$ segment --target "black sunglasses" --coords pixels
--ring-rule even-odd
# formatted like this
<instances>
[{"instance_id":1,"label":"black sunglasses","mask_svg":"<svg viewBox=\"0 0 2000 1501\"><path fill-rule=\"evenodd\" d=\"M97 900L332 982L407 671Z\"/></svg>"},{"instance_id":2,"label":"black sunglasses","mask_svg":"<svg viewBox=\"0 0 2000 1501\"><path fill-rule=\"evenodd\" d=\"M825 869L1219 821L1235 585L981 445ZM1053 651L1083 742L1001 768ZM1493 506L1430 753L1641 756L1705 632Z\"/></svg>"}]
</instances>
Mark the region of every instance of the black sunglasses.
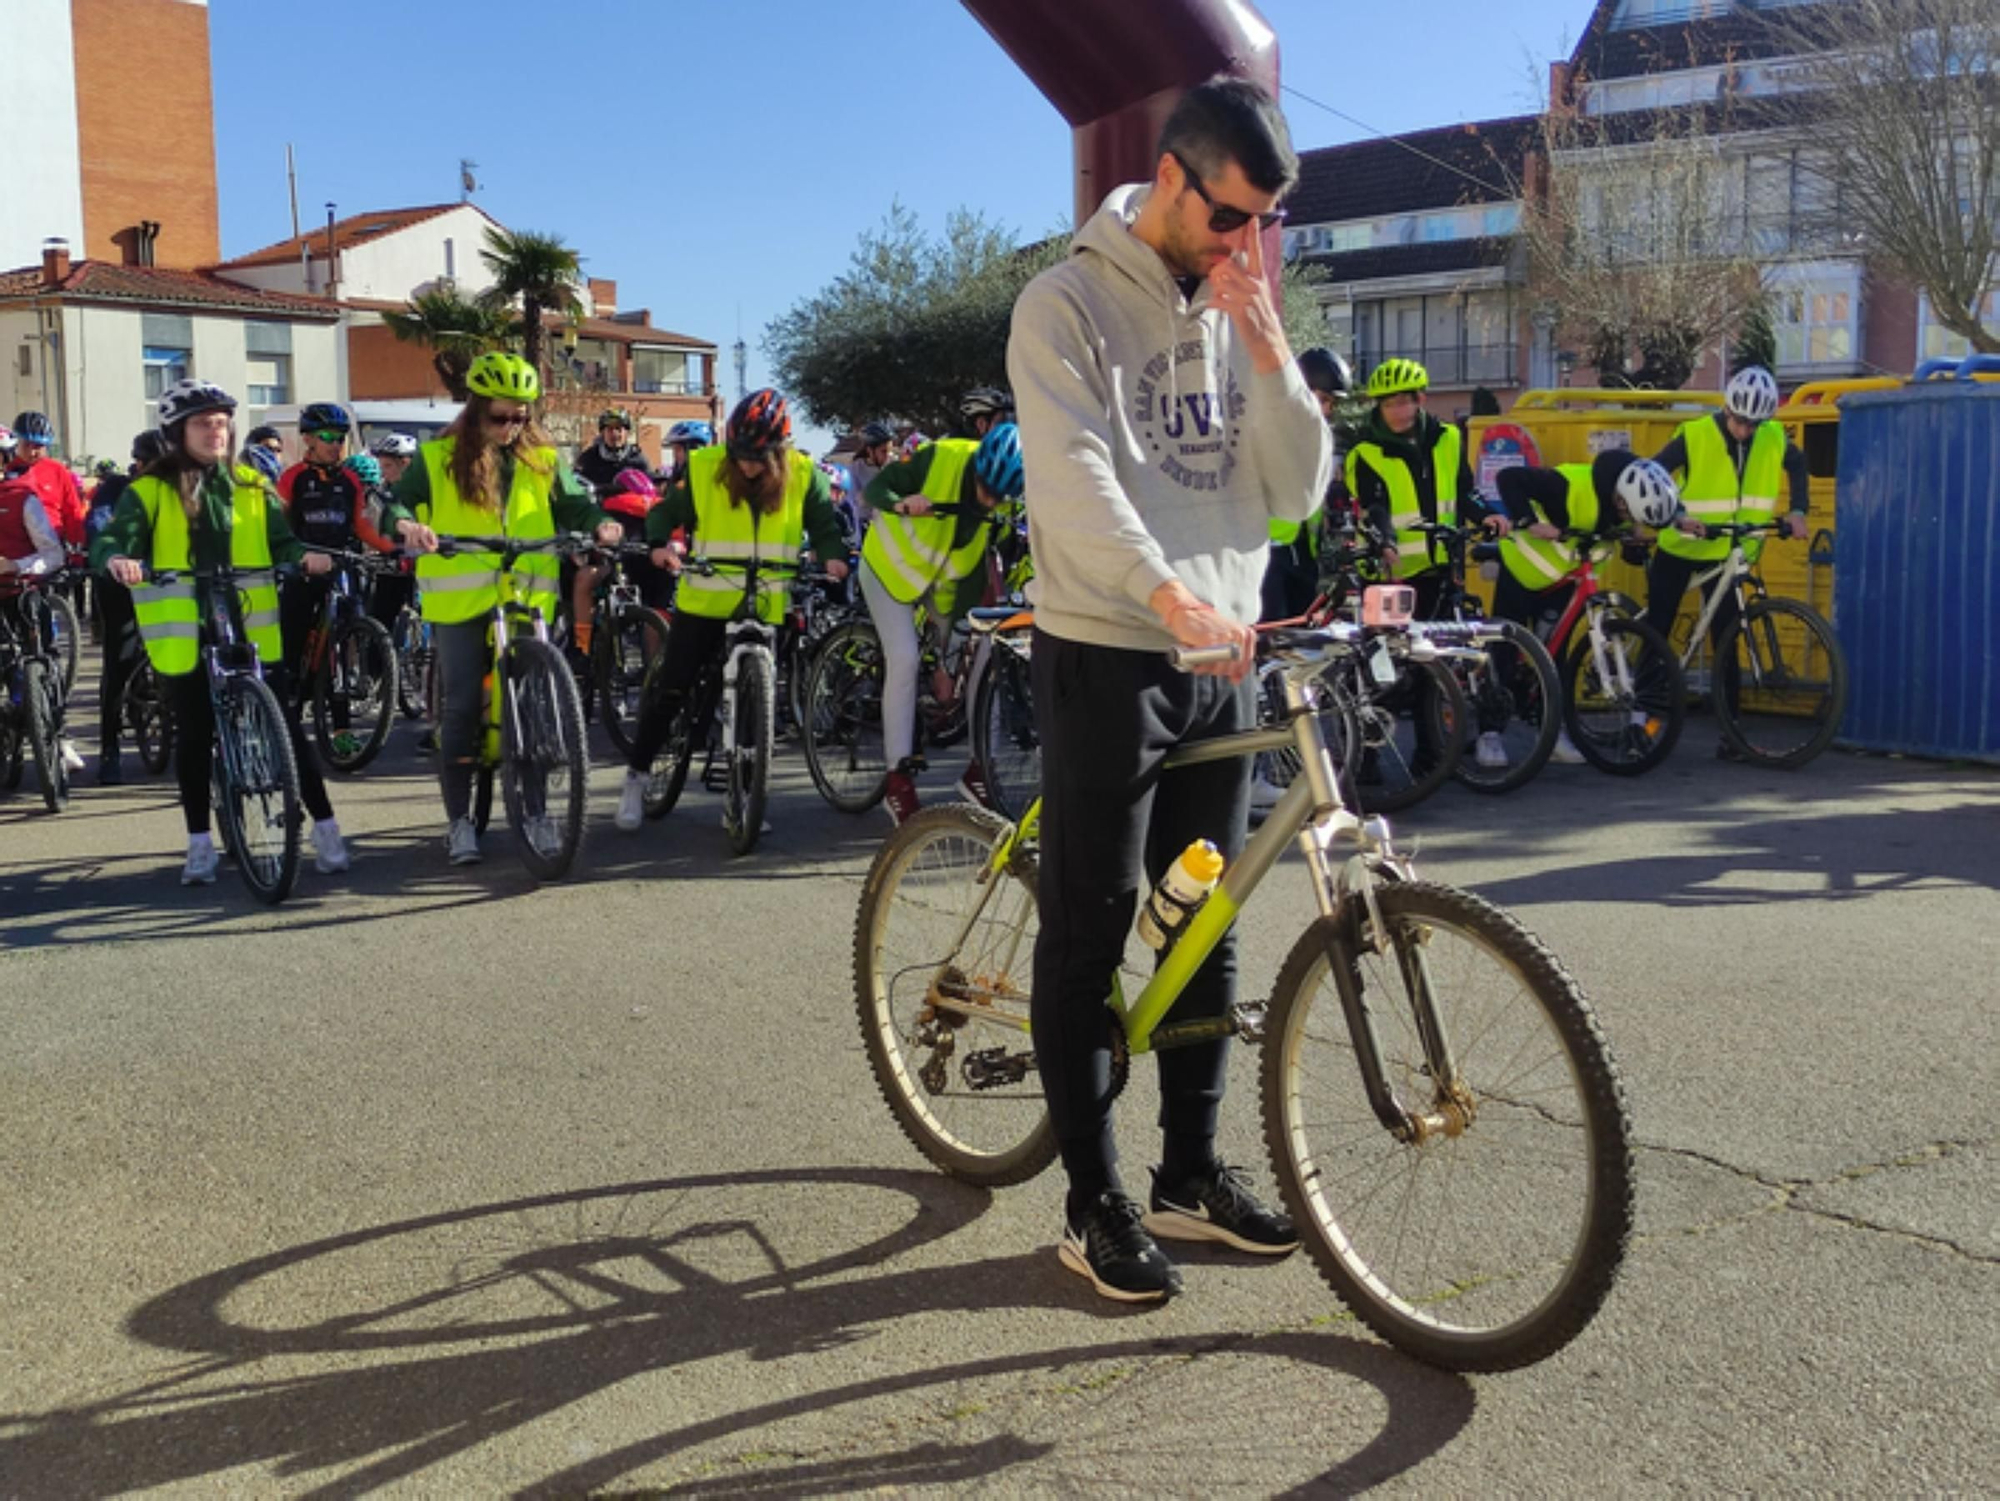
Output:
<instances>
[{"instance_id":1,"label":"black sunglasses","mask_svg":"<svg viewBox=\"0 0 2000 1501\"><path fill-rule=\"evenodd\" d=\"M1172 152L1173 159L1180 165L1189 184L1210 208L1208 227L1216 234L1231 234L1255 218L1261 231L1283 224L1289 211L1281 205L1270 210L1254 214L1234 206L1217 202L1196 170L1177 152Z\"/></svg>"}]
</instances>

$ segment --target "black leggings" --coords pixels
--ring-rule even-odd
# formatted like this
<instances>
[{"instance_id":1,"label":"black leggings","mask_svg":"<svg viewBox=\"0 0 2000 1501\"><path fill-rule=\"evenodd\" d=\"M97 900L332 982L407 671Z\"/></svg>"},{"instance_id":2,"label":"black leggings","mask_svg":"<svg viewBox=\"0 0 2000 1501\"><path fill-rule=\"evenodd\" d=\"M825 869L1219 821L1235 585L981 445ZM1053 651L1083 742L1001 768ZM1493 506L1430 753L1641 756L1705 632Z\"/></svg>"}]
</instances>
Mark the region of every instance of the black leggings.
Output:
<instances>
[{"instance_id":1,"label":"black leggings","mask_svg":"<svg viewBox=\"0 0 2000 1501\"><path fill-rule=\"evenodd\" d=\"M140 663L142 646L129 589L110 579L96 581L96 599L101 627L102 671L100 685L100 754L107 760L118 753L125 689Z\"/></svg>"},{"instance_id":2,"label":"black leggings","mask_svg":"<svg viewBox=\"0 0 2000 1501\"><path fill-rule=\"evenodd\" d=\"M1717 562L1692 560L1656 548L1647 568L1648 597L1644 619L1670 641L1681 601L1697 573L1713 569ZM1741 614L1734 589L1725 594L1710 626L1710 645L1717 648L1715 666L1722 699L1733 708L1738 702L1739 672L1734 653L1724 660L1719 651L1720 641ZM1715 587L1712 583L1703 589L1701 599L1704 608Z\"/></svg>"},{"instance_id":3,"label":"black leggings","mask_svg":"<svg viewBox=\"0 0 2000 1501\"><path fill-rule=\"evenodd\" d=\"M214 721L206 674L199 665L193 672L160 678L173 715L176 770L186 830L192 835L210 833ZM299 717L280 674L267 674L290 736L298 774L302 801L315 821L333 818L333 812L311 742L303 734Z\"/></svg>"},{"instance_id":4,"label":"black leggings","mask_svg":"<svg viewBox=\"0 0 2000 1501\"><path fill-rule=\"evenodd\" d=\"M1174 671L1162 654L1078 643L1035 630L1031 656L1034 706L1044 754L1039 935L1034 953L1032 1019L1037 1062L1068 1176L1073 1211L1117 1183L1110 1092L1112 1016L1106 1004L1142 894L1195 838L1211 839L1231 861L1242 851L1246 831L1251 760L1240 758L1162 772L1163 757L1176 744L1229 734L1254 725L1252 685ZM1158 1058L1166 1165L1174 1176L1205 1164L1212 1154L1227 1059L1227 1039L1160 1051ZM1173 1009L1175 1021L1222 1016L1234 998L1237 942L1232 931L1199 969Z\"/></svg>"},{"instance_id":5,"label":"black leggings","mask_svg":"<svg viewBox=\"0 0 2000 1501\"><path fill-rule=\"evenodd\" d=\"M723 619L692 615L683 610L674 616L658 669L655 691L647 695L628 764L633 771L646 772L666 742L684 694L694 685L705 665L722 651L729 622Z\"/></svg>"}]
</instances>

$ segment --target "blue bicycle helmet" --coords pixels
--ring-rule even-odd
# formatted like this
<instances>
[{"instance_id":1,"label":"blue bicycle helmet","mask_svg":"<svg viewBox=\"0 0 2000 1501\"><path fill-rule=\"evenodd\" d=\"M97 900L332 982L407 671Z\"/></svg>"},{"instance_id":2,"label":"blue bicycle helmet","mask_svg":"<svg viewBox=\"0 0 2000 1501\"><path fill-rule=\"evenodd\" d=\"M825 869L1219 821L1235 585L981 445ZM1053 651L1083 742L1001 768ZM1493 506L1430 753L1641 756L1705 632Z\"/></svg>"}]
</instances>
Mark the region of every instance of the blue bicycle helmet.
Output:
<instances>
[{"instance_id":1,"label":"blue bicycle helmet","mask_svg":"<svg viewBox=\"0 0 2000 1501\"><path fill-rule=\"evenodd\" d=\"M314 433L324 430L346 433L351 425L348 415L344 409L335 403L315 402L304 407L299 414L298 427L301 433Z\"/></svg>"},{"instance_id":2,"label":"blue bicycle helmet","mask_svg":"<svg viewBox=\"0 0 2000 1501\"><path fill-rule=\"evenodd\" d=\"M1024 465L1018 426L1010 421L993 426L981 441L973 461L974 472L981 484L998 500L1007 501L1020 498L1024 492L1025 482Z\"/></svg>"},{"instance_id":3,"label":"blue bicycle helmet","mask_svg":"<svg viewBox=\"0 0 2000 1501\"><path fill-rule=\"evenodd\" d=\"M15 418L12 426L16 440L44 446L52 444L55 436L52 423L45 414L34 411L24 411Z\"/></svg>"},{"instance_id":4,"label":"blue bicycle helmet","mask_svg":"<svg viewBox=\"0 0 2000 1501\"><path fill-rule=\"evenodd\" d=\"M669 430L666 439L667 445L686 444L698 447L713 446L715 440L712 425L701 421L680 421Z\"/></svg>"},{"instance_id":5,"label":"blue bicycle helmet","mask_svg":"<svg viewBox=\"0 0 2000 1501\"><path fill-rule=\"evenodd\" d=\"M275 484L283 470L283 461L277 452L260 444L253 444L244 450L241 460L257 470L267 481Z\"/></svg>"}]
</instances>

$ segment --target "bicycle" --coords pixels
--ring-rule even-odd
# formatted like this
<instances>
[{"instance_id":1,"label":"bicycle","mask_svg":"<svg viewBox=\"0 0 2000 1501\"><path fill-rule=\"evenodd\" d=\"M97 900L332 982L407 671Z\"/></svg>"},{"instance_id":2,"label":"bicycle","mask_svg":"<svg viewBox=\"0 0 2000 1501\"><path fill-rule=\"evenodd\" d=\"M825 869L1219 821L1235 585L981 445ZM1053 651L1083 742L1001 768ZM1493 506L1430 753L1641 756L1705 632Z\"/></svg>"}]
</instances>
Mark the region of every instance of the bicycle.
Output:
<instances>
[{"instance_id":1,"label":"bicycle","mask_svg":"<svg viewBox=\"0 0 2000 1501\"><path fill-rule=\"evenodd\" d=\"M1031 609L998 608L971 611L971 628L988 638L988 662L975 695L972 712L973 755L984 769L990 808L1005 817L1017 817L1040 791L1041 751L1033 707L1030 658L1034 615Z\"/></svg>"},{"instance_id":2,"label":"bicycle","mask_svg":"<svg viewBox=\"0 0 2000 1501\"><path fill-rule=\"evenodd\" d=\"M70 551L68 565L47 577L45 599L48 611L52 650L60 666L62 688L66 697L72 692L79 667L83 633L78 612L72 594L77 585L88 576L84 555Z\"/></svg>"},{"instance_id":3,"label":"bicycle","mask_svg":"<svg viewBox=\"0 0 2000 1501\"><path fill-rule=\"evenodd\" d=\"M327 588L300 655L300 676L294 691L301 711L310 703L316 741L329 768L346 776L360 771L374 760L390 733L400 696L397 656L388 629L366 613L363 595L354 582L354 570L369 572L381 567L381 555L316 547L337 565L323 579Z\"/></svg>"},{"instance_id":4,"label":"bicycle","mask_svg":"<svg viewBox=\"0 0 2000 1501\"><path fill-rule=\"evenodd\" d=\"M1555 662L1538 636L1519 623L1487 617L1478 600L1464 586L1467 547L1486 544L1491 535L1482 528L1448 527L1419 522L1418 528L1443 546L1447 560L1447 579L1438 601L1436 618L1478 626L1487 634L1485 655L1453 664L1470 710L1465 730L1469 741L1486 734L1496 735L1506 760L1498 766L1481 765L1478 756L1461 754L1452 769L1456 778L1471 790L1495 795L1516 789L1536 776L1552 755L1561 731L1563 694ZM1510 648L1516 655L1507 660L1496 655L1495 648Z\"/></svg>"},{"instance_id":5,"label":"bicycle","mask_svg":"<svg viewBox=\"0 0 2000 1501\"><path fill-rule=\"evenodd\" d=\"M1827 749L1837 734L1847 695L1847 667L1832 625L1809 605L1768 593L1744 545L1747 537L1785 532L1782 522L1709 524L1706 535L1730 539L1729 555L1690 582L1705 593L1678 658L1691 692L1708 696L1726 743L1742 757L1767 767L1799 769ZM1697 666L1708 650L1710 631L1726 597L1736 601L1737 617L1715 649L1707 669Z\"/></svg>"},{"instance_id":6,"label":"bicycle","mask_svg":"<svg viewBox=\"0 0 2000 1501\"><path fill-rule=\"evenodd\" d=\"M67 697L57 645L53 601L61 596L38 578L13 576L8 581L8 592L0 595L0 684L4 684L4 698L0 698L0 785L11 791L19 786L25 761L32 758L46 811L59 814L69 804L70 776L62 755L62 733Z\"/></svg>"},{"instance_id":7,"label":"bicycle","mask_svg":"<svg viewBox=\"0 0 2000 1501\"><path fill-rule=\"evenodd\" d=\"M647 556L652 549L645 543L625 542L614 548L598 545L592 552L607 563L593 591L590 673L583 685L586 715L600 714L611 742L621 755L629 754L636 731L646 671L664 648L669 628L668 617L644 604L640 587L627 579L624 559Z\"/></svg>"},{"instance_id":8,"label":"bicycle","mask_svg":"<svg viewBox=\"0 0 2000 1501\"><path fill-rule=\"evenodd\" d=\"M1661 764L1671 752L1682 731L1686 710L1684 679L1679 662L1664 637L1631 612L1633 602L1600 586L1594 569L1622 539L1567 529L1562 538L1577 544L1577 561L1547 595L1568 597L1551 624L1552 607L1542 612L1540 633L1552 658L1561 663L1565 721L1573 744L1589 763L1612 775L1640 775ZM1500 556L1498 544L1480 543L1472 551L1482 561Z\"/></svg>"},{"instance_id":9,"label":"bicycle","mask_svg":"<svg viewBox=\"0 0 2000 1501\"><path fill-rule=\"evenodd\" d=\"M121 708L142 765L149 774L157 775L165 771L171 759L174 741L174 730L170 706L149 658L143 654L127 682Z\"/></svg>"},{"instance_id":10,"label":"bicycle","mask_svg":"<svg viewBox=\"0 0 2000 1501\"><path fill-rule=\"evenodd\" d=\"M215 752L212 763L213 804L224 851L232 856L252 897L268 905L278 905L292 892L299 871L302 817L298 774L291 739L277 696L266 681L258 654L241 630L241 581L262 580L291 570L245 570L227 564L185 570L146 570L145 579L158 591L184 590L202 599L199 665L206 678L214 719Z\"/></svg>"},{"instance_id":11,"label":"bicycle","mask_svg":"<svg viewBox=\"0 0 2000 1501\"><path fill-rule=\"evenodd\" d=\"M664 818L680 799L699 739L706 745L703 785L724 792L724 824L732 849L739 855L751 854L762 834L770 765L775 749L776 669L774 650L778 630L760 618L757 607L761 575L797 573L796 565L766 563L754 558L745 563L718 562L695 556L682 566L704 577L741 572L744 576L743 597L726 625L724 652L708 660L678 707L668 738L653 763L641 804L647 819ZM649 673L645 690L648 702L658 691L659 661Z\"/></svg>"},{"instance_id":12,"label":"bicycle","mask_svg":"<svg viewBox=\"0 0 2000 1501\"><path fill-rule=\"evenodd\" d=\"M433 680L435 651L431 626L423 618L419 606L413 603L400 607L390 634L397 661L397 692L399 706L405 718L416 720L433 714L435 709Z\"/></svg>"},{"instance_id":13,"label":"bicycle","mask_svg":"<svg viewBox=\"0 0 2000 1501\"><path fill-rule=\"evenodd\" d=\"M1409 1355L1457 1371L1505 1370L1546 1358L1581 1333L1612 1290L1634 1222L1634 1142L1620 1075L1587 996L1556 956L1509 914L1476 895L1419 879L1382 818L1357 816L1342 792L1314 704L1332 661L1372 649L1363 629L1345 625L1268 631L1265 648L1284 663L1285 723L1186 746L1167 757L1168 768L1291 749L1302 771L1131 1000L1117 975L1107 1000L1116 1093L1136 1053L1235 1035L1265 1045L1259 1068L1264 1135L1284 1202L1321 1274L1366 1325ZM1029 1180L1058 1153L1033 1051L1029 978L1037 928L1039 801L1015 825L966 804L926 807L895 830L870 866L855 927L856 1002L871 1072L893 1116L920 1153L951 1176L990 1187ZM1293 842L1298 844L1320 914L1291 946L1267 1002L1242 1002L1225 1018L1174 1022L1170 1012L1183 989ZM1226 657L1226 649L1172 654L1183 668ZM1440 643L1464 638L1461 628L1430 625Z\"/></svg>"},{"instance_id":14,"label":"bicycle","mask_svg":"<svg viewBox=\"0 0 2000 1501\"><path fill-rule=\"evenodd\" d=\"M445 557L475 552L496 557L501 594L489 618L489 661L483 727L476 766L472 819L482 834L490 821L494 781L497 772L508 820L525 866L538 882L562 879L572 866L582 843L588 771L583 711L577 685L540 608L527 600L531 577L514 571L514 562L529 552L581 552L597 546L592 538L571 534L538 539L440 534L438 552Z\"/></svg>"}]
</instances>

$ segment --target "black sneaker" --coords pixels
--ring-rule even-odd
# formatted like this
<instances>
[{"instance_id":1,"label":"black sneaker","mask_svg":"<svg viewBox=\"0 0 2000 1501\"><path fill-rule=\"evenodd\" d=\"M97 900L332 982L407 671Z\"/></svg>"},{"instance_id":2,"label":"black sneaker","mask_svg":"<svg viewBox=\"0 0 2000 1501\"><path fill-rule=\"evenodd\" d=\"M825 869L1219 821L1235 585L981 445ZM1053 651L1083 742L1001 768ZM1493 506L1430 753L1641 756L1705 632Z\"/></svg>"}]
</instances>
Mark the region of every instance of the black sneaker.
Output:
<instances>
[{"instance_id":1,"label":"black sneaker","mask_svg":"<svg viewBox=\"0 0 2000 1501\"><path fill-rule=\"evenodd\" d=\"M1277 1256L1289 1253L1300 1244L1296 1229L1287 1216L1262 1204L1250 1191L1244 1171L1217 1163L1204 1173L1177 1184L1166 1184L1155 1169L1150 1212L1143 1217L1143 1227L1159 1238L1218 1242L1248 1253Z\"/></svg>"},{"instance_id":2,"label":"black sneaker","mask_svg":"<svg viewBox=\"0 0 2000 1501\"><path fill-rule=\"evenodd\" d=\"M1079 1222L1067 1224L1058 1255L1064 1266L1088 1278L1100 1295L1124 1302L1164 1301L1183 1290L1179 1272L1142 1227L1139 1206L1128 1196L1114 1191L1104 1193L1086 1209Z\"/></svg>"}]
</instances>

